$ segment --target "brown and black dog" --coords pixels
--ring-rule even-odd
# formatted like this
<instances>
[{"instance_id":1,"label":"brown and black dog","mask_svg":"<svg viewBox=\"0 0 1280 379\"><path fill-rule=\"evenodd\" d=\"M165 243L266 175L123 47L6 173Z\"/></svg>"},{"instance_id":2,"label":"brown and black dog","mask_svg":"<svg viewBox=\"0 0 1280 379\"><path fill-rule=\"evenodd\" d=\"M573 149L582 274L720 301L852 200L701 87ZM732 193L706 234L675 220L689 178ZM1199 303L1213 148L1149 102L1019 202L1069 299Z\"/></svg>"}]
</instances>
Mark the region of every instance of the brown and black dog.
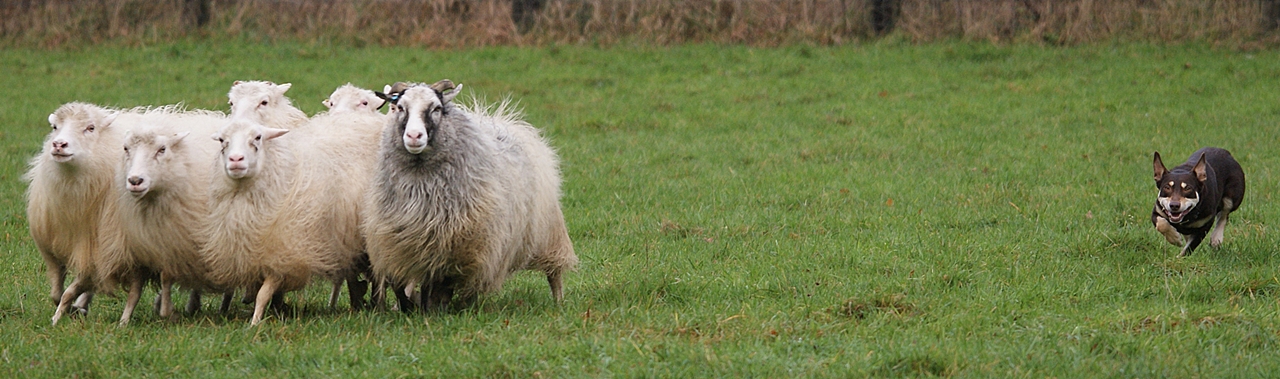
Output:
<instances>
[{"instance_id":1,"label":"brown and black dog","mask_svg":"<svg viewBox=\"0 0 1280 379\"><path fill-rule=\"evenodd\" d=\"M1207 146L1194 152L1186 162L1170 170L1166 169L1157 151L1154 156L1154 178L1160 193L1150 219L1156 228L1172 244L1182 247L1180 256L1186 256L1192 253L1212 228L1213 232L1209 244L1216 248L1222 243L1224 230L1230 214L1240 206L1245 190L1245 178L1242 168L1227 150Z\"/></svg>"}]
</instances>

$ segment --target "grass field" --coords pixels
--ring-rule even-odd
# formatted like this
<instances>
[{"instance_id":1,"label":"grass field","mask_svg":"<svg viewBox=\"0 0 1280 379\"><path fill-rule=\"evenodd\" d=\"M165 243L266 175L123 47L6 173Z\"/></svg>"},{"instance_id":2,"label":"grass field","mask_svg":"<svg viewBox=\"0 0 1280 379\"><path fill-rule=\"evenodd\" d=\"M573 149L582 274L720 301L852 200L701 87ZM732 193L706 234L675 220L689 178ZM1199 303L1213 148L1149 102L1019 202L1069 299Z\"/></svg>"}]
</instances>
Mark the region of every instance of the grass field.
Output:
<instances>
[{"instance_id":1,"label":"grass field","mask_svg":"<svg viewBox=\"0 0 1280 379\"><path fill-rule=\"evenodd\" d=\"M1280 373L1280 284L1272 199L1280 171L1280 52L1226 52L1198 46L1101 45L1067 48L950 43L917 46L886 41L864 46L761 49L722 46L498 48L450 51L293 44L187 42L161 46L1 51L0 188L0 377L212 376L343 377L483 376L487 377L926 376L977 377L1259 377ZM129 328L116 328L123 300L100 295L90 316L51 327L43 265L26 231L23 171L48 129L46 118L60 103L77 100L121 107L179 102L225 111L227 88L238 78L294 83L289 95L307 113L319 112L321 99L344 82L375 88L396 80L434 81L442 77L466 84L467 92L492 101L510 95L561 152L564 183L563 207L582 265L566 281L566 301L557 307L540 275L526 272L468 311L424 316L327 310L324 283L289 298L303 310L249 329L247 305L224 317L209 300L202 315L163 322L145 306ZM1191 257L1180 258L1147 221L1155 196L1150 155L1158 149L1171 167L1205 144L1230 149L1246 171L1249 189L1218 250L1204 245Z\"/></svg>"}]
</instances>

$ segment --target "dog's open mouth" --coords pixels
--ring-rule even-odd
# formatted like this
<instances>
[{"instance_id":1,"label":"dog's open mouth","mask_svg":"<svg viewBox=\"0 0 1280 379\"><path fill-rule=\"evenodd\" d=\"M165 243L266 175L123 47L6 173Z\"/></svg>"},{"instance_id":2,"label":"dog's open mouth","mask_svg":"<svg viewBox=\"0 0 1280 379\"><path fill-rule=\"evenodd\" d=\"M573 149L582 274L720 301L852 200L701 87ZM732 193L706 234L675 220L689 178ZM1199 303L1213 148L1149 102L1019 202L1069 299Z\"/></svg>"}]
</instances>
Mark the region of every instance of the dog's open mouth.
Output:
<instances>
[{"instance_id":1,"label":"dog's open mouth","mask_svg":"<svg viewBox=\"0 0 1280 379\"><path fill-rule=\"evenodd\" d=\"M1186 209L1181 211L1167 211L1169 217L1169 221L1173 223L1177 223L1182 221L1182 220L1186 214Z\"/></svg>"}]
</instances>

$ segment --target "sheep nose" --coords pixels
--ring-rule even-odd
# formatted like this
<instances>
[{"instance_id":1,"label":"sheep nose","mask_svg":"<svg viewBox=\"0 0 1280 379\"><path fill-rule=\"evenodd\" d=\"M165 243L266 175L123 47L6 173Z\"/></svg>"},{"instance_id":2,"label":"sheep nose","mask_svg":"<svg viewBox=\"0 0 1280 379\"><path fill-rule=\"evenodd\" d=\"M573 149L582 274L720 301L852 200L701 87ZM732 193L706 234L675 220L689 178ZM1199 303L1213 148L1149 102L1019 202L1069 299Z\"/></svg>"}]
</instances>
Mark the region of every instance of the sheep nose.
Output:
<instances>
[{"instance_id":1,"label":"sheep nose","mask_svg":"<svg viewBox=\"0 0 1280 379\"><path fill-rule=\"evenodd\" d=\"M231 162L241 162L245 159L244 155L240 154L235 154L228 156L228 160Z\"/></svg>"},{"instance_id":2,"label":"sheep nose","mask_svg":"<svg viewBox=\"0 0 1280 379\"><path fill-rule=\"evenodd\" d=\"M411 140L418 140L422 139L424 133L416 131L412 131L410 132L406 132L405 137Z\"/></svg>"},{"instance_id":3,"label":"sheep nose","mask_svg":"<svg viewBox=\"0 0 1280 379\"><path fill-rule=\"evenodd\" d=\"M65 141L57 140L52 142L52 147L55 149L64 149L68 147L69 143Z\"/></svg>"},{"instance_id":4,"label":"sheep nose","mask_svg":"<svg viewBox=\"0 0 1280 379\"><path fill-rule=\"evenodd\" d=\"M141 185L144 181L145 180L141 177L137 176L132 176L127 179L127 180L130 185L132 185L136 186Z\"/></svg>"}]
</instances>

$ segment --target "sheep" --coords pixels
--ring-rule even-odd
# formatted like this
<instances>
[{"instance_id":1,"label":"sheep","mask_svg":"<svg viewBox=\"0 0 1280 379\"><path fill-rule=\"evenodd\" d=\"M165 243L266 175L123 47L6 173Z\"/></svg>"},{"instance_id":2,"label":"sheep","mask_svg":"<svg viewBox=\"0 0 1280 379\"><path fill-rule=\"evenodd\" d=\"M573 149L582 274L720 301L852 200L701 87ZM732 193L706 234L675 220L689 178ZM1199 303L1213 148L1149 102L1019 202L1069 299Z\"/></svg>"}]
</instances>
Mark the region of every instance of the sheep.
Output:
<instances>
[{"instance_id":1,"label":"sheep","mask_svg":"<svg viewBox=\"0 0 1280 379\"><path fill-rule=\"evenodd\" d=\"M346 112L362 111L382 115L377 111L385 105L386 100L379 98L373 91L356 87L349 83L338 88L326 99L321 102L328 110L327 114L338 114Z\"/></svg>"},{"instance_id":2,"label":"sheep","mask_svg":"<svg viewBox=\"0 0 1280 379\"><path fill-rule=\"evenodd\" d=\"M364 194L370 181L383 119L360 113L349 113L314 118L307 126L293 130L268 127L250 120L234 118L213 136L221 143L216 174L210 185L210 214L203 232L206 243L202 252L214 283L227 288L259 285L251 325L260 324L266 306L274 295L303 288L314 274L337 282L352 278L365 245L359 227Z\"/></svg>"},{"instance_id":3,"label":"sheep","mask_svg":"<svg viewBox=\"0 0 1280 379\"><path fill-rule=\"evenodd\" d=\"M292 87L290 83L281 84L265 81L235 81L228 94L228 103L230 107L230 117L235 118L245 118L272 128L292 129L307 124L308 118L305 113L293 106L291 101L283 94Z\"/></svg>"},{"instance_id":4,"label":"sheep","mask_svg":"<svg viewBox=\"0 0 1280 379\"><path fill-rule=\"evenodd\" d=\"M363 228L372 267L378 278L404 285L414 307L430 309L454 304L466 307L479 295L496 291L512 273L525 268L545 272L555 302L563 302L563 272L573 270L577 262L559 204L559 177L557 156L538 132L504 102L492 108L477 104L468 108L452 103L463 86L444 81L432 85L399 83L387 88L391 94L382 94L391 101L388 125L383 131L374 184L366 200ZM413 291L421 283L422 293Z\"/></svg>"},{"instance_id":5,"label":"sheep","mask_svg":"<svg viewBox=\"0 0 1280 379\"><path fill-rule=\"evenodd\" d=\"M116 280L122 277L130 284L126 304L119 324L124 327L129 321L148 276L158 276L160 283L159 314L163 319L173 316L171 290L174 283L193 290L185 311L190 314L199 310L201 290L217 289L206 277L207 268L199 254L203 243L200 239L201 223L207 218L209 211L207 186L213 173L209 166L217 154L218 145L201 138L197 140L189 135L210 136L227 121L224 115L218 112L192 111L163 114L161 119L152 119L127 134L123 142L124 158L117 177L118 222L123 233L123 247L106 250L98 260L102 288L113 288ZM228 307L232 295L226 292L221 306L224 313Z\"/></svg>"},{"instance_id":6,"label":"sheep","mask_svg":"<svg viewBox=\"0 0 1280 379\"><path fill-rule=\"evenodd\" d=\"M49 115L48 120L53 129L44 141L42 152L30 160L30 168L23 178L29 182L27 193L27 216L31 236L45 262L51 287L50 295L56 308L52 321L54 326L71 305L86 314L93 295L94 274L93 258L102 247L102 239L116 234L107 230L114 225L102 222L103 215L113 204L109 195L110 184L119 163L119 141L128 128L120 125L121 112L86 103L72 102L63 105ZM76 272L76 276L65 290L63 286L68 268Z\"/></svg>"}]
</instances>

